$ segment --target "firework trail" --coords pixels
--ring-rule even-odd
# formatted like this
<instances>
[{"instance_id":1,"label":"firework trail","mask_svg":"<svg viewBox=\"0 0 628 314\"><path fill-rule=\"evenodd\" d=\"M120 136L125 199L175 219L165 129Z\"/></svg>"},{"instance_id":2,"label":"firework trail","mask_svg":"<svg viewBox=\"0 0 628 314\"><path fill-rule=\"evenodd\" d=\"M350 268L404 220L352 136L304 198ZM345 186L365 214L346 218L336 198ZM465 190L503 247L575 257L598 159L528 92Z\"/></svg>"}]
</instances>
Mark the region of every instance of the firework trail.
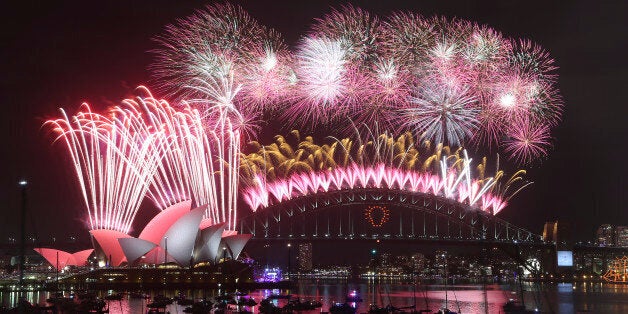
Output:
<instances>
[{"instance_id":1,"label":"firework trail","mask_svg":"<svg viewBox=\"0 0 628 314\"><path fill-rule=\"evenodd\" d=\"M61 110L62 118L45 122L52 126L54 132L58 134L57 141L61 140L65 143L73 164L88 215L91 229L108 229L128 233L142 201L149 189L152 179L158 168L163 152L168 150L166 137L164 133L146 126L135 114L122 110L116 110L108 117L92 112L88 105L83 104L83 111L71 117Z\"/></svg>"},{"instance_id":2,"label":"firework trail","mask_svg":"<svg viewBox=\"0 0 628 314\"><path fill-rule=\"evenodd\" d=\"M121 105L112 107L106 115L93 113L86 104L76 116L69 117L62 109L62 118L45 122L58 134L57 140L64 140L76 171L92 229L111 229L127 233L145 195L161 210L185 200L193 200L197 206L207 205L205 217L211 223L227 222L230 231L235 229L237 214L238 176L240 149L240 129L230 121L234 118L228 106L220 105L209 106L204 117L196 110L184 105L182 109L174 109L168 102L154 98L148 89L140 87L143 96L124 100ZM210 118L212 122L212 129L207 129L206 122Z\"/></svg>"},{"instance_id":3,"label":"firework trail","mask_svg":"<svg viewBox=\"0 0 628 314\"><path fill-rule=\"evenodd\" d=\"M205 109L202 116L199 111L184 104L182 109L175 109L164 100L156 100L144 86L139 88L147 96L124 100L123 108L145 118L141 120L148 127L161 130L168 135L169 143L168 149L164 151L155 176L152 182L149 198L162 209L184 200L192 199L197 206L207 205L204 217L213 223L228 222L229 231L235 228L236 214L240 131L237 124L231 123L232 119L239 121L240 117L234 108L222 102L196 105ZM210 121L211 129L206 121Z\"/></svg>"},{"instance_id":4,"label":"firework trail","mask_svg":"<svg viewBox=\"0 0 628 314\"><path fill-rule=\"evenodd\" d=\"M169 144L168 149L164 150L147 196L162 210L175 204L192 198L192 189L190 185L190 168L181 162L187 159L186 148L188 133L196 131L190 129L190 116L177 111L166 101L155 99L147 88L139 86L139 90L146 96L124 100L120 106L116 106L112 110L118 112L130 112L133 116L142 117L141 123L147 128L158 129L168 135Z\"/></svg>"}]
</instances>

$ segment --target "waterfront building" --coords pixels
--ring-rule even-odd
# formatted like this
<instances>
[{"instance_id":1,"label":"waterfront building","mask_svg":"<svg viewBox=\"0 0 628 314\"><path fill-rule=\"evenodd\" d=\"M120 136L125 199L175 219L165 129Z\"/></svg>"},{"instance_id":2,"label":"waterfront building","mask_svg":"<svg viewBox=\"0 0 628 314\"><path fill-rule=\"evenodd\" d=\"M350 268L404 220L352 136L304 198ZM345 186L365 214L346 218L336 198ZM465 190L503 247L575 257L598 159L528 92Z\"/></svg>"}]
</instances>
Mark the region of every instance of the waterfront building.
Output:
<instances>
[{"instance_id":1,"label":"waterfront building","mask_svg":"<svg viewBox=\"0 0 628 314\"><path fill-rule=\"evenodd\" d=\"M298 245L298 252L297 256L298 270L300 272L307 272L311 271L313 266L312 255L312 243L302 243Z\"/></svg>"},{"instance_id":2,"label":"waterfront building","mask_svg":"<svg viewBox=\"0 0 628 314\"><path fill-rule=\"evenodd\" d=\"M380 266L382 267L386 267L391 266L391 254L389 253L382 253L380 257Z\"/></svg>"},{"instance_id":3,"label":"waterfront building","mask_svg":"<svg viewBox=\"0 0 628 314\"><path fill-rule=\"evenodd\" d=\"M163 264L174 263L180 266L187 267L197 265L215 264L228 258L236 260L252 235L248 234L238 234L234 231L226 230L226 223L210 224L203 221L204 206L191 209L191 201L184 201L166 208L149 221L137 238L114 230L98 229L89 231L93 238L94 250L90 249L72 253L49 248L35 248L35 251L45 258L50 264L61 269L67 266L85 266L93 252L99 262L99 266L112 266L116 267L125 264L129 266L138 266L144 264Z\"/></svg>"},{"instance_id":4,"label":"waterfront building","mask_svg":"<svg viewBox=\"0 0 628 314\"><path fill-rule=\"evenodd\" d=\"M628 226L616 226L615 229L615 245L618 247L628 247Z\"/></svg>"},{"instance_id":5,"label":"waterfront building","mask_svg":"<svg viewBox=\"0 0 628 314\"><path fill-rule=\"evenodd\" d=\"M411 256L410 260L412 265L412 271L415 272L423 272L426 267L426 259L424 255L420 253L416 253Z\"/></svg>"},{"instance_id":6,"label":"waterfront building","mask_svg":"<svg viewBox=\"0 0 628 314\"><path fill-rule=\"evenodd\" d=\"M596 232L596 241L598 246L606 247L610 247L615 246L615 242L614 229L612 225L608 224L604 224L599 227Z\"/></svg>"},{"instance_id":7,"label":"waterfront building","mask_svg":"<svg viewBox=\"0 0 628 314\"><path fill-rule=\"evenodd\" d=\"M556 222L546 222L543 229L542 235L543 237L543 241L548 242L553 242L554 226Z\"/></svg>"},{"instance_id":8,"label":"waterfront building","mask_svg":"<svg viewBox=\"0 0 628 314\"><path fill-rule=\"evenodd\" d=\"M445 266L447 262L448 252L444 250L438 250L435 252L434 267L440 268Z\"/></svg>"}]
</instances>

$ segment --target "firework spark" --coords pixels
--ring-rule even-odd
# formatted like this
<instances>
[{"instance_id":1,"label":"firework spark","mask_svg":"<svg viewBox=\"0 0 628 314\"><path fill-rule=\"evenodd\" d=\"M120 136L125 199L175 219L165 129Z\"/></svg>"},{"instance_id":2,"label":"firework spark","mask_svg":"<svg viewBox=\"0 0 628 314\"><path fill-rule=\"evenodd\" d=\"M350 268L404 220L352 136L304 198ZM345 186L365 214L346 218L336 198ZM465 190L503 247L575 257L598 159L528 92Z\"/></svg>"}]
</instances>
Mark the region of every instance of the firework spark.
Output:
<instances>
[{"instance_id":1,"label":"firework spark","mask_svg":"<svg viewBox=\"0 0 628 314\"><path fill-rule=\"evenodd\" d=\"M116 109L109 117L92 112L88 105L84 104L83 111L71 117L61 110L62 118L46 121L58 135L57 140L63 140L71 158L88 215L91 229L108 229L128 233L142 201L149 189L152 179L158 168L163 151L167 149L167 140L164 133L146 126L138 117L131 112Z\"/></svg>"},{"instance_id":2,"label":"firework spark","mask_svg":"<svg viewBox=\"0 0 628 314\"><path fill-rule=\"evenodd\" d=\"M229 5L214 5L167 28L166 34L158 39L162 47L157 51L158 61L152 68L166 91L209 101L230 103L239 111L247 125L269 110L279 115L288 126L299 126L309 130L351 119L357 125L379 125L392 130L411 130L434 141L441 140L450 145L487 144L488 148L504 148L508 127L516 119L529 119L537 125L556 126L561 118L563 103L555 85L556 79L554 62L546 51L530 41L507 38L493 28L463 20L440 17L425 18L415 13L397 12L384 19L359 8L348 6L335 10L315 22L292 55L277 33L261 25L240 8ZM509 154L515 160L527 159L515 154ZM351 127L340 132L351 133Z\"/></svg>"},{"instance_id":3,"label":"firework spark","mask_svg":"<svg viewBox=\"0 0 628 314\"><path fill-rule=\"evenodd\" d=\"M545 125L538 125L529 119L521 118L511 125L508 134L508 139L504 141L505 151L510 154L513 159L517 159L521 163L528 163L546 154L548 148L551 144L551 138L549 134L549 127Z\"/></svg>"},{"instance_id":4,"label":"firework spark","mask_svg":"<svg viewBox=\"0 0 628 314\"><path fill-rule=\"evenodd\" d=\"M474 97L468 95L467 91L428 85L423 87L418 91L417 96L412 98L412 105L401 112L399 119L405 121L403 126L421 135L425 138L436 143L443 143L455 146L461 146L469 138L474 134L475 130L479 128L479 123L477 117L479 110L476 106L476 102Z\"/></svg>"},{"instance_id":5,"label":"firework spark","mask_svg":"<svg viewBox=\"0 0 628 314\"><path fill-rule=\"evenodd\" d=\"M399 189L415 193L426 193L444 197L495 214L505 207L508 201L516 192L509 195L508 190L515 182L520 182L523 172L519 172L502 186L501 181L504 175L502 171L496 171L492 177L485 177L486 169L486 159L474 168L472 161L463 150L452 151L449 147L438 145L433 152L423 152L413 145L412 135L406 134L395 139L385 134L365 138L355 143L349 139L335 140L329 144L317 145L310 136L298 143L298 149L294 149L282 136L276 137L276 143L263 147L256 143L252 144L258 151L245 156L242 162L242 172L246 186L243 196L248 205L255 210L297 197L330 191L361 188ZM299 139L298 132L292 132ZM522 181L522 187L528 184Z\"/></svg>"}]
</instances>

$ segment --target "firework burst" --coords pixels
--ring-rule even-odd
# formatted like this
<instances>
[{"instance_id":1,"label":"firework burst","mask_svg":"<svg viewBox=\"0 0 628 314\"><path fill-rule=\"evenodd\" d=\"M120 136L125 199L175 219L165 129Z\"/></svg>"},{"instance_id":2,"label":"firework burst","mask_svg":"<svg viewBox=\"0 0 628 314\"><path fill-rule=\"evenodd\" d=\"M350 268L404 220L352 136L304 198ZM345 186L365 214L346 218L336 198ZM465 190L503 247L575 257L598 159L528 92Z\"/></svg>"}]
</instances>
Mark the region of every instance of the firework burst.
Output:
<instances>
[{"instance_id":1,"label":"firework burst","mask_svg":"<svg viewBox=\"0 0 628 314\"><path fill-rule=\"evenodd\" d=\"M551 138L549 134L549 127L545 125L539 125L528 119L524 118L519 118L512 124L507 133L508 138L504 142L504 150L520 163L528 163L547 154L547 149L551 146Z\"/></svg>"},{"instance_id":2,"label":"firework burst","mask_svg":"<svg viewBox=\"0 0 628 314\"><path fill-rule=\"evenodd\" d=\"M301 116L301 120L307 121L312 124L329 119L331 110L344 110L340 105L347 90L346 65L346 50L342 48L340 41L326 38L306 38L302 43L296 56L297 62L296 72L299 80L299 91L295 105L288 109L288 116Z\"/></svg>"},{"instance_id":3,"label":"firework burst","mask_svg":"<svg viewBox=\"0 0 628 314\"><path fill-rule=\"evenodd\" d=\"M160 91L180 102L184 100L201 100L189 102L194 106L198 104L219 104L233 106L242 117L240 124L246 124L259 118L266 106L273 109L288 95L289 87L294 81L292 71L288 66L291 61L291 57L279 33L260 24L240 7L227 4L208 5L204 10L199 10L195 14L166 27L165 34L156 38L159 48L152 51L157 58L150 68ZM202 113L208 108L200 108Z\"/></svg>"},{"instance_id":4,"label":"firework burst","mask_svg":"<svg viewBox=\"0 0 628 314\"><path fill-rule=\"evenodd\" d=\"M312 35L316 37L321 36L339 41L342 47L346 52L346 57L349 62L356 66L368 68L379 58L381 51L380 45L383 41L384 32L379 18L362 9L351 6L346 6L339 10L334 10L323 18L316 21L312 28Z\"/></svg>"},{"instance_id":5,"label":"firework burst","mask_svg":"<svg viewBox=\"0 0 628 314\"><path fill-rule=\"evenodd\" d=\"M443 143L455 146L460 146L470 138L479 127L479 122L477 118L479 110L476 106L476 101L474 97L469 95L467 90L461 90L432 85L427 85L419 89L416 96L412 98L410 107L404 109L399 117L403 121L403 127L412 130L415 134L419 134L424 138L436 143Z\"/></svg>"},{"instance_id":6,"label":"firework burst","mask_svg":"<svg viewBox=\"0 0 628 314\"><path fill-rule=\"evenodd\" d=\"M298 126L309 130L351 120L357 125L378 125L391 130L410 130L435 141L441 140L450 145L486 145L489 149L506 147L504 140L509 127L517 119L528 119L536 125L556 126L561 118L563 103L555 85L556 79L554 62L546 51L530 41L507 38L493 28L463 20L440 17L425 18L416 13L400 12L381 18L359 8L348 6L335 10L314 22L308 35L303 37L293 56L277 33L261 25L240 8L228 4L209 7L167 29L167 33L158 39L162 47L157 50L158 61L153 68L155 76L166 84L169 90L205 100L230 103L241 113L243 126L257 120L263 112L271 111L290 127ZM345 128L341 133L351 133L351 128Z\"/></svg>"}]
</instances>

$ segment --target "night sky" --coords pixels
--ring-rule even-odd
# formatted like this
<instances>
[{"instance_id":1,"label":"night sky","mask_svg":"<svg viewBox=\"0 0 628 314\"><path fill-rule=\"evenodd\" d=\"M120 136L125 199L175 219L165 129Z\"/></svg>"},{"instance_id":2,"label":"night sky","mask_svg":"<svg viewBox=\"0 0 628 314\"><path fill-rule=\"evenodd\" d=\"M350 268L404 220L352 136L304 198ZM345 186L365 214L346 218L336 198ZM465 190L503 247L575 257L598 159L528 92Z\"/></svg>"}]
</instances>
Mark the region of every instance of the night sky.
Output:
<instances>
[{"instance_id":1,"label":"night sky","mask_svg":"<svg viewBox=\"0 0 628 314\"><path fill-rule=\"evenodd\" d=\"M93 4L89 1L4 1L1 5L1 99L0 130L3 146L0 167L0 244L19 233L20 190L16 182L23 178L28 179L28 235L36 234L42 241L54 237L60 239L73 235L87 240L87 226L73 171L61 145L52 145L52 135L41 127L44 120L56 116L60 106L73 113L84 100L101 110L132 94L136 86L143 84L150 86L150 75L146 69L153 59L148 50L157 47L150 39L161 33L164 26L204 6L202 1L161 1L105 1L101 4ZM466 19L491 26L508 37L528 38L547 49L560 67L558 85L565 102L563 121L553 133L555 145L547 159L532 166L526 178L536 183L517 196L499 217L540 234L544 221L558 220L572 223L578 239L591 240L596 227L604 223L628 225L626 178L628 171L627 153L628 125L628 60L628 5L623 1L387 1L350 2L373 13L384 15L396 10L411 10L427 16L435 14ZM312 21L342 4L325 1L235 1L262 23L282 33L287 43L294 47L301 35L306 33ZM156 213L147 209L138 222Z\"/></svg>"}]
</instances>

